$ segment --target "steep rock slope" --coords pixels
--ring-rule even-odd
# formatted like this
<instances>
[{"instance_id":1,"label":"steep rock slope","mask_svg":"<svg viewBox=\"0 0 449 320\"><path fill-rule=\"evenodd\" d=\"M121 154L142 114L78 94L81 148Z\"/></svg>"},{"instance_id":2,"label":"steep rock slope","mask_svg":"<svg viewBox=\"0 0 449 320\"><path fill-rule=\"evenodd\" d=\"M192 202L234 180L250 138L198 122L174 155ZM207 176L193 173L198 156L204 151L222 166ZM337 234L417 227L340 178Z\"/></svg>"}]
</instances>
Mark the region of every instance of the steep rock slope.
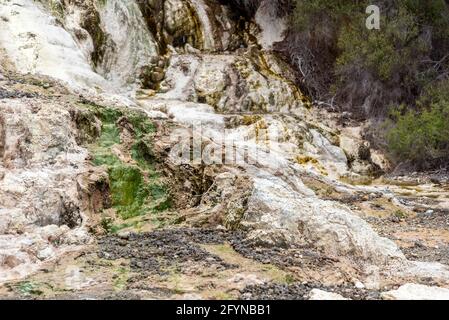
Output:
<instances>
[{"instance_id":1,"label":"steep rock slope","mask_svg":"<svg viewBox=\"0 0 449 320\"><path fill-rule=\"evenodd\" d=\"M127 224L127 218L151 212L170 210L160 182L155 183L154 165L161 171L174 199L172 213L187 225L203 225L244 231L244 241L260 246L284 248L310 248L327 256L341 258L379 286L383 277L412 278L430 277L443 283L449 279L449 271L445 265L410 262L393 241L380 236L363 217L364 210L342 202L340 198L388 199L394 210L407 210L415 203L404 203L385 186L353 186L340 181L362 178L361 174L373 171L377 164L368 147L349 134L343 136L330 116L314 109L294 84L289 67L269 50L273 42L281 38L282 24L262 23L270 19L262 6L254 22L232 19L228 8L210 0L180 1L59 1L1 0L0 5L0 43L2 58L0 138L2 159L0 189L0 249L3 280L21 278L38 269L42 261L48 261L94 239L87 231L99 226L100 216L108 229L104 215ZM141 119L149 119L156 132L142 128ZM86 103L95 109L85 110ZM143 138L151 136L152 144Z\"/></svg>"}]
</instances>

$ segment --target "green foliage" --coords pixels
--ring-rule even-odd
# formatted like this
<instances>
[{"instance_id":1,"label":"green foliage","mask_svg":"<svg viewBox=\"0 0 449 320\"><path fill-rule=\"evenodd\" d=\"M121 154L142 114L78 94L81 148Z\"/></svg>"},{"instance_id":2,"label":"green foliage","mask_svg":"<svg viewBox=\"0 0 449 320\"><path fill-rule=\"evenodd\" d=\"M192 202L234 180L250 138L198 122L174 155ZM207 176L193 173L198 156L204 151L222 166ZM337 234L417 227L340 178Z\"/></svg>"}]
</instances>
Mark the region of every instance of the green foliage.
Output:
<instances>
[{"instance_id":1,"label":"green foliage","mask_svg":"<svg viewBox=\"0 0 449 320\"><path fill-rule=\"evenodd\" d=\"M388 131L387 140L390 151L400 160L408 160L423 165L434 160L443 159L449 159L449 120L449 101L442 101L444 102L433 103L430 107L419 112L411 110L404 111L404 107L395 110L391 113L396 124Z\"/></svg>"},{"instance_id":2,"label":"green foliage","mask_svg":"<svg viewBox=\"0 0 449 320\"><path fill-rule=\"evenodd\" d=\"M315 28L314 22L317 22L317 18L327 17L335 22L339 22L347 16L356 12L360 5L353 1L347 0L295 0L295 8L291 16L291 23L296 29L301 31L308 30L312 27Z\"/></svg>"},{"instance_id":3,"label":"green foliage","mask_svg":"<svg viewBox=\"0 0 449 320\"><path fill-rule=\"evenodd\" d=\"M411 69L415 69L418 62L415 58L430 50L430 47L419 38L419 29L416 20L404 8L400 8L397 14L392 18L383 17L381 22L382 30L369 30L359 21L364 21L364 16L359 14L355 23L342 27L339 37L338 46L341 51L341 55L337 59L337 72L342 78L352 76L344 71L352 68L347 67L356 65L362 70L370 72L382 81L387 82L393 77L395 73L403 73Z\"/></svg>"},{"instance_id":4,"label":"green foliage","mask_svg":"<svg viewBox=\"0 0 449 320\"><path fill-rule=\"evenodd\" d=\"M432 83L425 87L421 96L417 102L418 106L422 108L428 105L433 104L443 104L449 101L449 79L446 80L437 82L438 83Z\"/></svg>"},{"instance_id":5,"label":"green foliage","mask_svg":"<svg viewBox=\"0 0 449 320\"><path fill-rule=\"evenodd\" d=\"M410 12L418 18L418 23L424 25L430 25L434 27L437 31L435 36L440 37L447 37L449 34L449 21L447 16L448 12L448 8L444 0L433 0L429 1L415 0L405 0L404 5Z\"/></svg>"},{"instance_id":6,"label":"green foliage","mask_svg":"<svg viewBox=\"0 0 449 320\"><path fill-rule=\"evenodd\" d=\"M402 86L404 91L403 95L422 89L422 85L434 80L436 75L431 75L431 79L423 79L423 75L429 75L422 70L430 68L425 62L430 57L441 59L449 49L449 7L444 0L423 1L419 0L396 1L379 1L381 12L381 30L368 30L365 25L366 17L365 9L373 1L333 0L293 0L296 6L290 16L290 23L295 30L303 35L300 46L308 46L308 50L312 52L309 59L320 59L325 62L331 61L332 65L328 65L321 77L334 77L334 83L329 86L337 84L337 91L343 91L345 87L357 88L363 85L356 75L370 74L373 81L379 81L387 86L391 84ZM306 59L307 55L302 54L302 58ZM341 95L348 96L344 91ZM361 97L362 103L365 97Z\"/></svg>"}]
</instances>

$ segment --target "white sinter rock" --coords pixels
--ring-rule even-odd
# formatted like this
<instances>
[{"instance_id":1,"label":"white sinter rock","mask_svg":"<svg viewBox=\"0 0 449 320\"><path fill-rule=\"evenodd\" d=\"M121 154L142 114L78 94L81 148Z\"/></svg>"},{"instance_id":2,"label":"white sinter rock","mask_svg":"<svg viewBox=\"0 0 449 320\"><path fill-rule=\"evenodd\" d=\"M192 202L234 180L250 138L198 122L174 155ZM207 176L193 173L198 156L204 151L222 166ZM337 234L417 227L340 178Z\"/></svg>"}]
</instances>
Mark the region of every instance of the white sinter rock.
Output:
<instances>
[{"instance_id":1,"label":"white sinter rock","mask_svg":"<svg viewBox=\"0 0 449 320\"><path fill-rule=\"evenodd\" d=\"M309 300L317 300L321 301L328 300L334 301L339 300L350 300L345 298L342 295L335 293L325 291L318 289L312 289L309 294Z\"/></svg>"},{"instance_id":2,"label":"white sinter rock","mask_svg":"<svg viewBox=\"0 0 449 320\"><path fill-rule=\"evenodd\" d=\"M19 71L23 73L41 74L65 81L71 88L80 89L96 88L101 89L106 87L106 80L95 73L89 64L87 58L68 31L58 24L56 18L47 13L42 5L35 1L29 0L17 0L13 1L0 1L0 46L4 48L9 57Z\"/></svg>"},{"instance_id":3,"label":"white sinter rock","mask_svg":"<svg viewBox=\"0 0 449 320\"><path fill-rule=\"evenodd\" d=\"M392 290L381 294L382 298L386 300L449 300L449 289L409 283L400 287L396 290Z\"/></svg>"}]
</instances>

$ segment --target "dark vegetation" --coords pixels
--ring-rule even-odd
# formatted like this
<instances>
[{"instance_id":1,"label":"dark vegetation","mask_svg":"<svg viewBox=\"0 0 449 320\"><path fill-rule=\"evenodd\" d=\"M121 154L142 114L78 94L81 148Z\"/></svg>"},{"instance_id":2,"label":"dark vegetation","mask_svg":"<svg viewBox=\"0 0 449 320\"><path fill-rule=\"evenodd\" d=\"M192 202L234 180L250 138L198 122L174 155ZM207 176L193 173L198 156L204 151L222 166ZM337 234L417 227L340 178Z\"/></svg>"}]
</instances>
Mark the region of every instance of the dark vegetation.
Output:
<instances>
[{"instance_id":1,"label":"dark vegetation","mask_svg":"<svg viewBox=\"0 0 449 320\"><path fill-rule=\"evenodd\" d=\"M387 149L395 162L408 162L420 170L446 165L449 161L449 2L444 0L377 0L272 0L271 4L273 11L280 16L288 16L289 28L285 41L278 43L276 49L294 66L298 76L298 84L320 105L334 110L350 112L355 120L373 119L377 125L369 130L375 147ZM253 16L262 0L229 0L228 3L247 16ZM380 30L369 30L365 24L367 18L366 7L372 4L378 5L381 15Z\"/></svg>"}]
</instances>

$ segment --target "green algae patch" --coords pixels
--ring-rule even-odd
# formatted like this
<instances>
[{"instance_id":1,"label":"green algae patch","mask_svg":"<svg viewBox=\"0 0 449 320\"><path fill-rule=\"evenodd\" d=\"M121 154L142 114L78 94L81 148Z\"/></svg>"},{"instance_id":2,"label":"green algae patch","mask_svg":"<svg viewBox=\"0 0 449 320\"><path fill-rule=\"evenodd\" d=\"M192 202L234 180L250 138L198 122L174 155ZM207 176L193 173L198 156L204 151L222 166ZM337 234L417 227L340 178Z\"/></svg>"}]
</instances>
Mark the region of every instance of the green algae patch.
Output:
<instances>
[{"instance_id":1,"label":"green algae patch","mask_svg":"<svg viewBox=\"0 0 449 320\"><path fill-rule=\"evenodd\" d=\"M100 147L104 147L107 148L112 146L115 144L120 144L120 132L118 128L115 124L111 123L109 124L104 124L102 127L102 132L100 138L98 142Z\"/></svg>"},{"instance_id":2,"label":"green algae patch","mask_svg":"<svg viewBox=\"0 0 449 320\"><path fill-rule=\"evenodd\" d=\"M112 225L108 231L111 233L115 234L124 229L131 228L135 228L139 225L139 221L135 221L127 223Z\"/></svg>"},{"instance_id":3,"label":"green algae patch","mask_svg":"<svg viewBox=\"0 0 449 320\"><path fill-rule=\"evenodd\" d=\"M128 281L130 277L130 269L128 268L123 267L119 267L114 274L114 279L113 286L115 291L121 291L125 289Z\"/></svg>"},{"instance_id":4,"label":"green algae patch","mask_svg":"<svg viewBox=\"0 0 449 320\"><path fill-rule=\"evenodd\" d=\"M98 166L105 165L109 166L113 166L120 163L118 157L111 152L111 147L117 144L120 144L120 132L118 128L115 124L111 123L107 123L102 125L102 131L100 136L95 145L92 149L93 153L93 161L94 165Z\"/></svg>"},{"instance_id":5,"label":"green algae patch","mask_svg":"<svg viewBox=\"0 0 449 320\"><path fill-rule=\"evenodd\" d=\"M166 187L159 183L157 177L149 179L143 175L147 172L141 170L138 166L126 165L121 164L109 168L109 174L112 200L112 204L122 219L127 219L151 213L155 213L165 211L171 208L172 202Z\"/></svg>"},{"instance_id":6,"label":"green algae patch","mask_svg":"<svg viewBox=\"0 0 449 320\"><path fill-rule=\"evenodd\" d=\"M146 202L149 195L149 190L144 180L142 172L138 167L123 165L119 164L109 168L110 187L113 207L116 209L121 218L126 219L146 214L147 210Z\"/></svg>"},{"instance_id":7,"label":"green algae patch","mask_svg":"<svg viewBox=\"0 0 449 320\"><path fill-rule=\"evenodd\" d=\"M136 134L136 137L139 139L151 133L155 133L155 128L152 122L147 118L146 114L142 113L143 114L137 113L132 113L126 116L128 120L132 126Z\"/></svg>"},{"instance_id":8,"label":"green algae patch","mask_svg":"<svg viewBox=\"0 0 449 320\"><path fill-rule=\"evenodd\" d=\"M154 155L152 151L152 146L150 142L149 144L149 141L145 139L140 139L135 143L134 143L131 149L131 155L133 159L133 160L137 162L139 166L147 169L151 169L153 167L152 164L154 161Z\"/></svg>"},{"instance_id":9,"label":"green algae patch","mask_svg":"<svg viewBox=\"0 0 449 320\"><path fill-rule=\"evenodd\" d=\"M24 282L19 282L16 287L17 291L20 295L26 296L30 296L34 295L35 296L39 296L43 294L42 290L39 287L36 283L31 282L27 281L22 281Z\"/></svg>"},{"instance_id":10,"label":"green algae patch","mask_svg":"<svg viewBox=\"0 0 449 320\"><path fill-rule=\"evenodd\" d=\"M145 113L132 110L123 110L89 104L84 106L93 113L97 119L101 120L101 134L89 147L92 157L92 163L96 166L103 166L107 168L109 179L110 192L112 207L120 218L124 220L148 214L154 214L168 210L172 205L171 197L154 166L155 159L153 153L152 134L156 131L153 123L147 118ZM132 134L134 141L129 148L121 139L122 130L126 130ZM111 224L107 230L113 232L123 228ZM133 159L125 163L123 158Z\"/></svg>"}]
</instances>

